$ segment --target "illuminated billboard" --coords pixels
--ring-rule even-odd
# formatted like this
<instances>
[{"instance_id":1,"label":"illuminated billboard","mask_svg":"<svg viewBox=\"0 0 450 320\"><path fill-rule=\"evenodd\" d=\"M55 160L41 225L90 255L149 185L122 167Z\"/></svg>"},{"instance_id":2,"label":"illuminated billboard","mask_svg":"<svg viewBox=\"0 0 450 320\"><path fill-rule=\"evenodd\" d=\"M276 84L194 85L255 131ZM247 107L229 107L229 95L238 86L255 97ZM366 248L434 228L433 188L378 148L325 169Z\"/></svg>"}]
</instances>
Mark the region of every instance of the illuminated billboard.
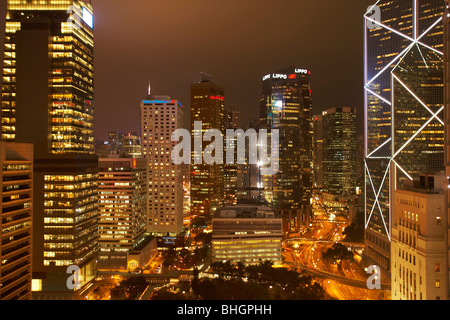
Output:
<instances>
[{"instance_id":1,"label":"illuminated billboard","mask_svg":"<svg viewBox=\"0 0 450 320\"><path fill-rule=\"evenodd\" d=\"M286 79L293 80L294 80L298 78L297 74L304 75L310 75L311 73L309 70L305 69L295 69L295 73L283 74L269 74L263 77L263 81L265 81L270 79L274 79L274 80L279 79L288 80Z\"/></svg>"}]
</instances>

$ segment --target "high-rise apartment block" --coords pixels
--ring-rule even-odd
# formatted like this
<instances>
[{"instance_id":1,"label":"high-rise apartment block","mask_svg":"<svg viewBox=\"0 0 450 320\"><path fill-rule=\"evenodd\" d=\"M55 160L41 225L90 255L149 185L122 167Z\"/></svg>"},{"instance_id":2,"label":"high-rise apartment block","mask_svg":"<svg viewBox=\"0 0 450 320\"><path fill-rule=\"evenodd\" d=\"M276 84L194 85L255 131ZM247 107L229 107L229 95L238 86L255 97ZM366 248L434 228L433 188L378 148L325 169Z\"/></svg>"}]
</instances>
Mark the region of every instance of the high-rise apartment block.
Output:
<instances>
[{"instance_id":1,"label":"high-rise apartment block","mask_svg":"<svg viewBox=\"0 0 450 320\"><path fill-rule=\"evenodd\" d=\"M33 192L33 146L29 144L21 144L0 142L0 180L1 184L0 223L0 300L30 300L32 289L32 232L33 210L32 204Z\"/></svg>"},{"instance_id":2,"label":"high-rise apartment block","mask_svg":"<svg viewBox=\"0 0 450 320\"><path fill-rule=\"evenodd\" d=\"M148 161L148 191L147 232L158 235L165 235L169 234L173 236L177 235L183 226L183 181L184 167L181 165L175 165L172 160L172 149L178 143L172 141L172 135L174 131L183 127L184 108L178 100L174 100L167 96L149 96L141 102L141 132L142 156Z\"/></svg>"}]
</instances>

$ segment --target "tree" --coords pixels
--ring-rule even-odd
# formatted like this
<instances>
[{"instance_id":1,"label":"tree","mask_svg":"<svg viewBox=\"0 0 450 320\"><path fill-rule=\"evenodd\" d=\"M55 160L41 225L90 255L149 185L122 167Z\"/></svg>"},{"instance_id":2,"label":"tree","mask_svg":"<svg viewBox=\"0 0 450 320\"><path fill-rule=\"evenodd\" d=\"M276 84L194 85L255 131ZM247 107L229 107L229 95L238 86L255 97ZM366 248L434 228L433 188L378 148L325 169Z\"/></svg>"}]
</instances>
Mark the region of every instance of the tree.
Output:
<instances>
[{"instance_id":1,"label":"tree","mask_svg":"<svg viewBox=\"0 0 450 320\"><path fill-rule=\"evenodd\" d=\"M246 265L242 262L235 264L228 262L215 262L211 264L211 269L214 273L219 274L219 279L196 279L196 274L194 271L194 280L191 285L194 293L198 298L208 300L262 300L285 299L304 300L323 299L325 295L324 291L320 285L316 283L313 277L304 273L300 274L295 269L277 268L273 268L273 261L264 261L257 265ZM248 278L248 282L243 281L244 276Z\"/></svg>"},{"instance_id":2,"label":"tree","mask_svg":"<svg viewBox=\"0 0 450 320\"><path fill-rule=\"evenodd\" d=\"M318 283L314 282L310 282L306 284L295 289L293 294L292 297L293 300L320 300L324 299L325 295L325 292L322 287Z\"/></svg>"},{"instance_id":3,"label":"tree","mask_svg":"<svg viewBox=\"0 0 450 320\"><path fill-rule=\"evenodd\" d=\"M204 245L200 248L196 248L194 251L193 260L193 264L196 265L200 264L201 263L208 257L208 253L209 249L208 245Z\"/></svg>"},{"instance_id":4,"label":"tree","mask_svg":"<svg viewBox=\"0 0 450 320\"><path fill-rule=\"evenodd\" d=\"M323 255L324 260L329 262L333 262L347 260L353 261L353 253L347 249L347 247L339 243L335 243L332 248L329 248Z\"/></svg>"},{"instance_id":5,"label":"tree","mask_svg":"<svg viewBox=\"0 0 450 320\"><path fill-rule=\"evenodd\" d=\"M364 242L364 230L365 232L363 215L358 213L356 221L352 222L350 226L349 226L344 230L343 235L345 236L345 240L349 242L362 243Z\"/></svg>"},{"instance_id":6,"label":"tree","mask_svg":"<svg viewBox=\"0 0 450 320\"><path fill-rule=\"evenodd\" d=\"M194 294L194 295L198 296L199 292L198 290L199 286L199 272L197 268L195 267L193 271L193 278L191 282L191 287Z\"/></svg>"},{"instance_id":7,"label":"tree","mask_svg":"<svg viewBox=\"0 0 450 320\"><path fill-rule=\"evenodd\" d=\"M199 234L194 238L194 241L203 243L204 244L210 244L212 241L212 233L203 233L203 232Z\"/></svg>"},{"instance_id":8,"label":"tree","mask_svg":"<svg viewBox=\"0 0 450 320\"><path fill-rule=\"evenodd\" d=\"M161 300L165 301L172 300L186 300L186 296L181 293L174 293L170 292L168 288L162 288L154 293L151 299L152 300Z\"/></svg>"},{"instance_id":9,"label":"tree","mask_svg":"<svg viewBox=\"0 0 450 320\"><path fill-rule=\"evenodd\" d=\"M131 277L121 282L121 286L125 287L126 290L128 294L128 299L134 299L138 294L142 292L147 288L148 284L144 277L142 276L138 276L140 277Z\"/></svg>"},{"instance_id":10,"label":"tree","mask_svg":"<svg viewBox=\"0 0 450 320\"><path fill-rule=\"evenodd\" d=\"M208 224L208 222L205 217L202 217L201 216L194 218L191 222L191 227L194 228L205 228Z\"/></svg>"},{"instance_id":11,"label":"tree","mask_svg":"<svg viewBox=\"0 0 450 320\"><path fill-rule=\"evenodd\" d=\"M198 291L198 295L204 299L205 300L219 300L219 296L220 290L217 290L217 288L216 284L214 280L206 279L202 279L199 283L197 291Z\"/></svg>"},{"instance_id":12,"label":"tree","mask_svg":"<svg viewBox=\"0 0 450 320\"><path fill-rule=\"evenodd\" d=\"M166 255L166 257L162 265L166 269L174 264L176 259L176 252L174 247L172 246L171 246L168 251Z\"/></svg>"},{"instance_id":13,"label":"tree","mask_svg":"<svg viewBox=\"0 0 450 320\"><path fill-rule=\"evenodd\" d=\"M241 261L240 260L236 266L236 273L237 277L242 279L245 275L245 271L246 269L245 264Z\"/></svg>"}]
</instances>

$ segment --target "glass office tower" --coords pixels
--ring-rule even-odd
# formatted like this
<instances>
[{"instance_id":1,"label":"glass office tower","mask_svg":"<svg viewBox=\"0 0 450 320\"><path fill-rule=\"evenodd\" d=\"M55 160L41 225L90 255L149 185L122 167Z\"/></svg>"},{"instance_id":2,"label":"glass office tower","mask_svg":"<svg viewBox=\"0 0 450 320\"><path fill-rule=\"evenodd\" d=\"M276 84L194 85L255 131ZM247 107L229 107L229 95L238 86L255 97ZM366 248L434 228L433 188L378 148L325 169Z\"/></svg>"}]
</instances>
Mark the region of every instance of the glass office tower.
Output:
<instances>
[{"instance_id":1,"label":"glass office tower","mask_svg":"<svg viewBox=\"0 0 450 320\"><path fill-rule=\"evenodd\" d=\"M319 189L323 189L324 175L323 155L324 151L323 149L324 143L323 118L322 115L317 115L313 117L313 184L314 188Z\"/></svg>"},{"instance_id":2,"label":"glass office tower","mask_svg":"<svg viewBox=\"0 0 450 320\"><path fill-rule=\"evenodd\" d=\"M435 69L436 55L442 55L443 38L442 27L442 16L445 2L438 0L380 0L375 4L379 9L380 21L374 20L373 9L364 15L365 88L365 136L366 154L365 158L366 248L367 263L379 265L387 273L390 267L390 255L392 196L395 186L396 174L405 170L393 157L399 150L399 146L392 143L393 138L399 144L414 128L406 123L408 117L414 117L415 95L420 94L424 89L417 80L413 81L412 77L427 77L420 72L428 73L427 68ZM403 67L411 80L405 89L395 78L403 73ZM429 112L430 117L419 119L423 115L421 109L414 125L415 130L421 129L418 123L424 124L433 115ZM402 99L410 90L413 94L408 95L407 99L414 102L413 109L409 109ZM423 101L423 97L418 99L433 111L436 101ZM439 80L427 78L435 89ZM416 54L422 62L420 69L417 63ZM438 157L430 156L430 161L435 161ZM392 123L396 116L399 123ZM432 128L427 131L436 131L437 128ZM397 130L393 125L402 126ZM397 132L398 136L394 136L392 132ZM395 104L399 107L396 111ZM403 149L405 155L407 150Z\"/></svg>"},{"instance_id":3,"label":"glass office tower","mask_svg":"<svg viewBox=\"0 0 450 320\"><path fill-rule=\"evenodd\" d=\"M392 154L391 169L394 174L393 188L403 185L405 180L418 180L421 173L435 173L444 171L444 162L443 89L443 60L442 55L432 50L415 45L410 50L392 71L393 98L392 111Z\"/></svg>"},{"instance_id":4,"label":"glass office tower","mask_svg":"<svg viewBox=\"0 0 450 320\"><path fill-rule=\"evenodd\" d=\"M236 163L230 164L224 163L224 205L227 206L236 205L238 201L238 188L241 188L243 183L243 176L242 171L245 165L240 165ZM236 110L234 106L227 107L225 118L226 116L226 129L235 129L233 130L241 129L241 125L240 112ZM224 143L231 143L237 146L237 136L229 140L226 137ZM235 147L234 154L234 159L237 159L237 151Z\"/></svg>"},{"instance_id":5,"label":"glass office tower","mask_svg":"<svg viewBox=\"0 0 450 320\"><path fill-rule=\"evenodd\" d=\"M450 108L450 35L450 0L445 0L444 24L444 78L444 118L445 122L444 133L444 158L446 169L447 186L450 186ZM447 277L448 281L447 286L448 291L447 296L450 296L450 262L449 258L450 254L450 245L449 241L450 235L450 228L447 228L447 231L444 236L447 244ZM444 188L446 197L446 214L443 215L442 226L449 226L450 210L450 187Z\"/></svg>"},{"instance_id":6,"label":"glass office tower","mask_svg":"<svg viewBox=\"0 0 450 320\"><path fill-rule=\"evenodd\" d=\"M266 75L263 79L263 91L260 106L261 129L278 129L280 136L280 170L276 176L263 177L264 188L272 190L270 196L266 198L267 202L272 204L274 208L281 211L285 225L285 231L294 230L304 222L307 215L312 186L312 169L313 165L312 152L312 133L313 127L311 87L310 82L310 70L300 69L290 67L279 71L275 73Z\"/></svg>"},{"instance_id":7,"label":"glass office tower","mask_svg":"<svg viewBox=\"0 0 450 320\"><path fill-rule=\"evenodd\" d=\"M86 284L96 276L98 229L98 160L94 154L94 69L93 8L89 0L51 0L33 1L7 0L7 8L2 95L2 141L34 143L33 248L33 282L37 290L43 293L71 291L67 286L67 267L74 264L80 268L80 287Z\"/></svg>"},{"instance_id":8,"label":"glass office tower","mask_svg":"<svg viewBox=\"0 0 450 320\"><path fill-rule=\"evenodd\" d=\"M323 122L322 126L323 134L323 187L325 192L337 196L349 196L356 195L357 181L357 165L356 167L357 155L356 112L356 108L346 107L340 108L333 108L325 110L322 116Z\"/></svg>"},{"instance_id":9,"label":"glass office tower","mask_svg":"<svg viewBox=\"0 0 450 320\"><path fill-rule=\"evenodd\" d=\"M2 92L2 141L14 141L22 124L16 121L17 113L29 112L18 108L18 104L31 103L31 90L42 90L48 93L48 103L49 131L50 137L47 148L52 154L93 153L93 101L94 97L93 76L93 48L92 7L87 1L70 0L62 1L53 1L49 0L30 3L16 0L9 0L7 10L4 62L4 72ZM33 79L28 76L38 71L49 80L47 84L38 78ZM48 50L37 50L46 45ZM34 57L27 59L30 54L31 49ZM45 76L44 70L50 73Z\"/></svg>"}]
</instances>

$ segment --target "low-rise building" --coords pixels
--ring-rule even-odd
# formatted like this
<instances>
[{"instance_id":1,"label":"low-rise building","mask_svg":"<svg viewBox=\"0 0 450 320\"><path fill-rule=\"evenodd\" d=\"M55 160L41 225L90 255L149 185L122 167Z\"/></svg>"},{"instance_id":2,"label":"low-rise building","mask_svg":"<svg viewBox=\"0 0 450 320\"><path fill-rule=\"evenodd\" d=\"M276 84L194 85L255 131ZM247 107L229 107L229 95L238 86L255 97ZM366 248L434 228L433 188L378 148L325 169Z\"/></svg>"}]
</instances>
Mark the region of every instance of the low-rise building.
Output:
<instances>
[{"instance_id":1,"label":"low-rise building","mask_svg":"<svg viewBox=\"0 0 450 320\"><path fill-rule=\"evenodd\" d=\"M139 269L143 269L158 255L157 239L151 235L147 235L140 240L142 241L137 242L133 248L128 251L127 256L127 268L130 273Z\"/></svg>"},{"instance_id":2,"label":"low-rise building","mask_svg":"<svg viewBox=\"0 0 450 320\"><path fill-rule=\"evenodd\" d=\"M269 207L253 205L238 205L229 207L222 208L216 211L212 221L212 228L213 232L212 241L212 251L213 261L229 261L236 263L241 261L247 264L257 264L264 261L270 260L277 264L282 262L282 219Z\"/></svg>"}]
</instances>

